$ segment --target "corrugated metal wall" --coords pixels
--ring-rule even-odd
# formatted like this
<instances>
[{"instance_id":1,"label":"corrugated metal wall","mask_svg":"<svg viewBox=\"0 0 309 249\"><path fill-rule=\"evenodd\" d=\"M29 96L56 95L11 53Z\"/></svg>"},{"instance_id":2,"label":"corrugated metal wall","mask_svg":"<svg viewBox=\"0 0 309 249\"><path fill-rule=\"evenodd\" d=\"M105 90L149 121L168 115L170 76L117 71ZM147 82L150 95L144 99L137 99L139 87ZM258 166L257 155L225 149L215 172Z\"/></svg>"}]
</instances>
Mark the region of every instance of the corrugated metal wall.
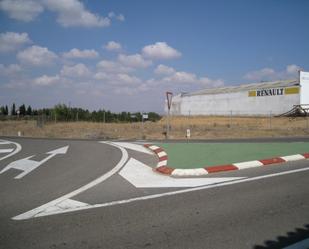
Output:
<instances>
[{"instance_id":1,"label":"corrugated metal wall","mask_svg":"<svg viewBox=\"0 0 309 249\"><path fill-rule=\"evenodd\" d=\"M228 93L215 94L195 95L183 95L185 96L178 95L173 98L171 109L171 114L174 115L249 115L270 115L268 114L276 115L284 113L292 109L294 105L300 105L300 100L299 87L280 87L282 88L264 89L260 89Z\"/></svg>"}]
</instances>

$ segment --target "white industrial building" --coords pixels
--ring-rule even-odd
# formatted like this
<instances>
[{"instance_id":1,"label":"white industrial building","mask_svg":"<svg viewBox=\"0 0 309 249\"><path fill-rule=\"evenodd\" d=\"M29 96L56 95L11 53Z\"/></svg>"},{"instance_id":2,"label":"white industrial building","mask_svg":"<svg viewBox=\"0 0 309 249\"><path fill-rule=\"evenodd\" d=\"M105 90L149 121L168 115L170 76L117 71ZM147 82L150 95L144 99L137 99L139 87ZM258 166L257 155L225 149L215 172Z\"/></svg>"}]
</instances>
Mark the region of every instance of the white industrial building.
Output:
<instances>
[{"instance_id":1,"label":"white industrial building","mask_svg":"<svg viewBox=\"0 0 309 249\"><path fill-rule=\"evenodd\" d=\"M300 106L309 107L309 72L300 72L300 76L299 80L292 80L269 82L255 83L237 86L232 86L208 89L190 93L185 93L179 94L173 97L171 105L170 112L173 115L257 115L279 115L287 112L291 110L296 106Z\"/></svg>"}]
</instances>

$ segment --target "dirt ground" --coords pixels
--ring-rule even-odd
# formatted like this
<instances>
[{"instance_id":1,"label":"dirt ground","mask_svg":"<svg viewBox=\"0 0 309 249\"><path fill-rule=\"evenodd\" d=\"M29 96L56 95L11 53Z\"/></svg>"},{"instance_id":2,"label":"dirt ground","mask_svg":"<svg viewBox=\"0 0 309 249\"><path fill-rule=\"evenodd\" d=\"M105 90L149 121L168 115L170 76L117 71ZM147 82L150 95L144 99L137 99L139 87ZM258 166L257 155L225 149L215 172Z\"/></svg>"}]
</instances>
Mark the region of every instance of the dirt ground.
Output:
<instances>
[{"instance_id":1,"label":"dirt ground","mask_svg":"<svg viewBox=\"0 0 309 249\"><path fill-rule=\"evenodd\" d=\"M288 118L286 117L233 117L192 116L190 117L170 117L170 128L169 139L185 139L187 129L190 129L191 139L237 138L272 137L305 136L309 136L309 117ZM167 120L165 116L159 122L131 123L106 123L84 122L51 122L45 123L42 127L38 127L36 121L30 120L0 121L0 136L17 136L19 131L21 136L30 137L63 138L100 139L166 139L165 135L167 124Z\"/></svg>"}]
</instances>

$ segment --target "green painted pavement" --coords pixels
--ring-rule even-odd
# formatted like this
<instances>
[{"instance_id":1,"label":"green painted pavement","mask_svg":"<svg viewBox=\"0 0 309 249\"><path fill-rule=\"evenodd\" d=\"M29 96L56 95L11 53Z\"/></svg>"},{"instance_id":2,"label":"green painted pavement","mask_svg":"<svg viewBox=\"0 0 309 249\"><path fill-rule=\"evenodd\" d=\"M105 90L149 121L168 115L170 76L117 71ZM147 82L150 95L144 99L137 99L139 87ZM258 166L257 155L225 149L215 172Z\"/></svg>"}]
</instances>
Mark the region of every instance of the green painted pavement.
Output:
<instances>
[{"instance_id":1,"label":"green painted pavement","mask_svg":"<svg viewBox=\"0 0 309 249\"><path fill-rule=\"evenodd\" d=\"M165 150L168 155L168 166L176 168L197 168L209 166L229 164L254 160L258 160L276 157L296 154L309 153L309 142L289 142L285 143L161 143L155 144Z\"/></svg>"}]
</instances>

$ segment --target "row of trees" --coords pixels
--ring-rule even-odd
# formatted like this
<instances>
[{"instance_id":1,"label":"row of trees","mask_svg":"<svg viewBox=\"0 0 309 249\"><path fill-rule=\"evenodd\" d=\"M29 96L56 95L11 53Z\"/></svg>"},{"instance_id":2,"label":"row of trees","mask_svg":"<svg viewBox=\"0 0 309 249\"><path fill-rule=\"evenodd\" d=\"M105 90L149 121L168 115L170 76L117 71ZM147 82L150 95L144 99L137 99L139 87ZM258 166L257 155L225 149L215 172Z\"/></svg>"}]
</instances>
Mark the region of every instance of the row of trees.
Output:
<instances>
[{"instance_id":1,"label":"row of trees","mask_svg":"<svg viewBox=\"0 0 309 249\"><path fill-rule=\"evenodd\" d=\"M143 118L143 114L139 112L133 113L128 112L114 113L108 110L101 109L97 111L91 111L80 108L73 108L69 107L64 104L58 104L53 108L33 109L30 105L27 107L23 104L17 108L14 102L9 111L8 106L0 106L0 116L17 116L21 118L26 117L44 116L47 120L62 121L83 121L104 122L108 123L115 122L140 122ZM150 112L148 113L143 113L148 115L147 120L155 122L159 120L161 117L160 115L154 112ZM146 116L144 115L145 120Z\"/></svg>"},{"instance_id":2,"label":"row of trees","mask_svg":"<svg viewBox=\"0 0 309 249\"><path fill-rule=\"evenodd\" d=\"M21 115L23 116L28 115L32 115L34 114L32 110L31 106L26 107L24 104L18 108L17 109L15 104L14 102L11 108L10 113L7 105L3 106L0 107L0 115L13 115L11 116L17 115ZM36 114L37 116L37 113Z\"/></svg>"},{"instance_id":3,"label":"row of trees","mask_svg":"<svg viewBox=\"0 0 309 249\"><path fill-rule=\"evenodd\" d=\"M34 116L41 115L47 109L32 109L32 108L29 104L27 108L25 104L23 104L18 107L17 107L14 102L13 104L10 109L10 111L7 105L3 106L0 106L0 115L5 116L9 116L7 115L14 116L22 116L20 117L27 116Z\"/></svg>"}]
</instances>

